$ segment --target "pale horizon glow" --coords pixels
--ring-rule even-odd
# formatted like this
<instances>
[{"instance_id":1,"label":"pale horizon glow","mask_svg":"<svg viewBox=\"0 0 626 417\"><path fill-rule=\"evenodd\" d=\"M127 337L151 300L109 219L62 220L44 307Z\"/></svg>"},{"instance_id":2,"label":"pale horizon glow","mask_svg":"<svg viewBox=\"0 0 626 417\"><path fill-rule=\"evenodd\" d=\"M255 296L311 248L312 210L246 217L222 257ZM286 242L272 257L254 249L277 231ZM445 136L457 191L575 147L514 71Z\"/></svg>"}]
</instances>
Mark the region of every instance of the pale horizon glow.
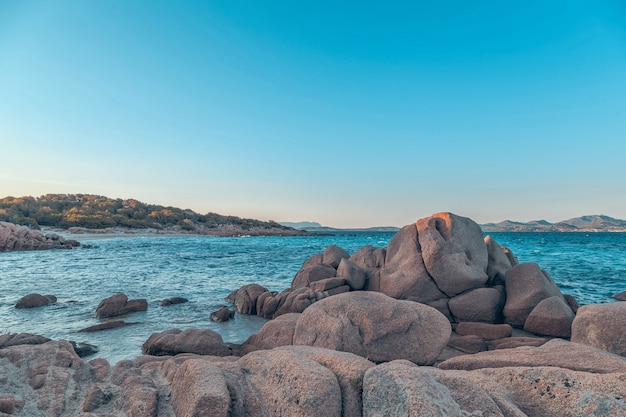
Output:
<instances>
[{"instance_id":1,"label":"pale horizon glow","mask_svg":"<svg viewBox=\"0 0 626 417\"><path fill-rule=\"evenodd\" d=\"M290 222L313 221L332 227L401 226L442 210L471 218L478 222L547 220L555 222L591 213L626 219L626 4L618 0L535 2L376 2L196 1L178 2L113 0L108 2L7 0L0 3L0 197L38 196L51 193L94 194L241 217Z\"/></svg>"}]
</instances>

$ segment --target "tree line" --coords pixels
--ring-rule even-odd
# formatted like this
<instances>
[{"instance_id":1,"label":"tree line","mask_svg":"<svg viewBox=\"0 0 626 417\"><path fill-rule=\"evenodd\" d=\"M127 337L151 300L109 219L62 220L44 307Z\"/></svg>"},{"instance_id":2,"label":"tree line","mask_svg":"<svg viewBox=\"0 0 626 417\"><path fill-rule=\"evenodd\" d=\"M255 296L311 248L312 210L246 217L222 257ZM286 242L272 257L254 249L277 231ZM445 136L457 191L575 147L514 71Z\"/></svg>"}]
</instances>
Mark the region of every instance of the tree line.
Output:
<instances>
[{"instance_id":1,"label":"tree line","mask_svg":"<svg viewBox=\"0 0 626 417\"><path fill-rule=\"evenodd\" d=\"M112 199L104 196L85 194L48 194L38 197L5 197L0 200L0 220L27 226L39 230L42 226L62 228L79 227L94 229L111 228L122 228L143 229L150 228L159 229L178 227L183 230L194 231L198 228L211 229L231 225L243 230L252 228L275 229L290 229L272 221L267 222L233 216L225 216L214 213L199 214L191 210L143 203L133 199Z\"/></svg>"}]
</instances>

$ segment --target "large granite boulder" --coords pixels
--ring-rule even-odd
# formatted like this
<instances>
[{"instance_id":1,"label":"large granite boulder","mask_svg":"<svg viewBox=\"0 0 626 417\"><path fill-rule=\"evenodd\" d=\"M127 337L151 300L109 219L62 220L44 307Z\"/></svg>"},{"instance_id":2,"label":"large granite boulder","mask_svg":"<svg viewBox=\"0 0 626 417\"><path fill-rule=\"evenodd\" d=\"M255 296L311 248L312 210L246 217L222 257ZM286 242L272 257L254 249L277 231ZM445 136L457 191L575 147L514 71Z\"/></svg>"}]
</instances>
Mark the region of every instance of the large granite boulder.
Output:
<instances>
[{"instance_id":1,"label":"large granite boulder","mask_svg":"<svg viewBox=\"0 0 626 417\"><path fill-rule=\"evenodd\" d=\"M222 371L216 364L200 359L189 359L182 363L175 374L171 386L171 405L177 416L228 416L231 402L231 397Z\"/></svg>"},{"instance_id":2,"label":"large granite boulder","mask_svg":"<svg viewBox=\"0 0 626 417\"><path fill-rule=\"evenodd\" d=\"M500 286L486 288L477 288L451 298L447 304L453 317L458 321L498 323L503 321L502 311L506 299L504 287Z\"/></svg>"},{"instance_id":3,"label":"large granite boulder","mask_svg":"<svg viewBox=\"0 0 626 417\"><path fill-rule=\"evenodd\" d=\"M322 263L329 265L336 269L337 269L342 259L348 259L350 256L348 252L344 249L338 246L334 245L329 245L331 246L326 247L323 253Z\"/></svg>"},{"instance_id":4,"label":"large granite boulder","mask_svg":"<svg viewBox=\"0 0 626 417\"><path fill-rule=\"evenodd\" d=\"M554 296L540 301L527 318L524 325L524 330L542 335L566 338L570 338L572 325L575 315L562 296Z\"/></svg>"},{"instance_id":5,"label":"large granite boulder","mask_svg":"<svg viewBox=\"0 0 626 417\"><path fill-rule=\"evenodd\" d=\"M447 296L452 297L470 289L482 287L487 281L488 253L480 226L470 219L449 213L437 213L427 218L421 219L416 222L419 243L426 269L437 285Z\"/></svg>"},{"instance_id":6,"label":"large granite boulder","mask_svg":"<svg viewBox=\"0 0 626 417\"><path fill-rule=\"evenodd\" d=\"M367 279L367 273L359 266L348 259L342 258L338 266L337 271L337 277L341 277L344 278L348 286L353 290L362 290L365 286Z\"/></svg>"},{"instance_id":7,"label":"large granite boulder","mask_svg":"<svg viewBox=\"0 0 626 417\"><path fill-rule=\"evenodd\" d=\"M37 293L33 293L27 295L23 297L16 303L15 308L18 309L23 309L34 308L44 306L56 302L57 298L53 295L42 295Z\"/></svg>"},{"instance_id":8,"label":"large granite boulder","mask_svg":"<svg viewBox=\"0 0 626 417\"><path fill-rule=\"evenodd\" d=\"M304 311L297 322L293 340L295 345L304 345L320 347L353 353L376 362L390 361L396 359L407 359L418 364L432 364L446 345L451 333L451 327L447 318L434 308L418 303L402 300L396 300L377 292L365 292L357 291L326 298L314 304Z\"/></svg>"},{"instance_id":9,"label":"large granite boulder","mask_svg":"<svg viewBox=\"0 0 626 417\"><path fill-rule=\"evenodd\" d=\"M256 351L248 354L237 361L237 365L246 370L246 381L253 389L256 394L261 412L255 415L306 417L314 416L325 417L335 417L341 415L342 405L341 390L336 376L330 369L314 360L298 354L287 349L283 350L273 349Z\"/></svg>"},{"instance_id":10,"label":"large granite boulder","mask_svg":"<svg viewBox=\"0 0 626 417\"><path fill-rule=\"evenodd\" d=\"M106 318L119 316L141 311L146 311L148 306L146 299L129 300L127 296L122 293L118 293L101 301L98 306L95 313L96 318L102 319Z\"/></svg>"},{"instance_id":11,"label":"large granite boulder","mask_svg":"<svg viewBox=\"0 0 626 417\"><path fill-rule=\"evenodd\" d=\"M493 369L483 369L478 372L497 382L507 393L507 398L514 403L526 416L531 417L555 416L560 417L584 417L595 416L618 417L626 415L626 403L623 399L626 394L626 381L623 373L610 373L600 374L570 370L552 366L543 367L512 367Z\"/></svg>"},{"instance_id":12,"label":"large granite boulder","mask_svg":"<svg viewBox=\"0 0 626 417\"><path fill-rule=\"evenodd\" d=\"M626 302L612 302L614 303L595 304L587 305L580 307L573 321L571 338L572 342L582 343L609 352L619 355L626 356Z\"/></svg>"},{"instance_id":13,"label":"large granite boulder","mask_svg":"<svg viewBox=\"0 0 626 417\"><path fill-rule=\"evenodd\" d=\"M308 346L284 346L276 350L287 350L300 357L304 357L313 360L332 371L337 378L341 392L342 404L342 415L358 417L362 415L362 403L363 381L365 374L367 370L373 368L375 364L364 358L347 352L343 352Z\"/></svg>"},{"instance_id":14,"label":"large granite boulder","mask_svg":"<svg viewBox=\"0 0 626 417\"><path fill-rule=\"evenodd\" d=\"M535 263L518 264L507 272L505 277L506 295L506 301L503 311L506 322L517 327L523 327L528 316L535 307L544 299L556 296L563 297L556 284L547 272L543 270Z\"/></svg>"},{"instance_id":15,"label":"large granite boulder","mask_svg":"<svg viewBox=\"0 0 626 417\"><path fill-rule=\"evenodd\" d=\"M366 245L357 250L349 259L353 263L366 272L366 280L364 289L374 291L380 291L380 270L384 267L386 255L386 248L378 248L371 245Z\"/></svg>"},{"instance_id":16,"label":"large granite boulder","mask_svg":"<svg viewBox=\"0 0 626 417\"><path fill-rule=\"evenodd\" d=\"M32 230L27 227L14 224L8 222L0 221L0 252L5 251L24 251L37 250L60 249L70 249L74 247L80 246L80 243L74 240L66 239L56 234L49 234L45 235L36 230Z\"/></svg>"},{"instance_id":17,"label":"large granite boulder","mask_svg":"<svg viewBox=\"0 0 626 417\"><path fill-rule=\"evenodd\" d=\"M412 224L404 227L394 235L387 246L385 262L385 266L380 270L379 291L393 298L413 301L427 304L447 297L439 288L426 269L418 240L418 233L416 225Z\"/></svg>"},{"instance_id":18,"label":"large granite boulder","mask_svg":"<svg viewBox=\"0 0 626 417\"><path fill-rule=\"evenodd\" d=\"M454 417L477 416L505 416L521 417L525 415L507 398L506 394L499 390L492 394L475 382L475 378L457 374L452 375L427 367L418 367L408 361L398 360L372 367L366 372L363 385L363 415L372 417L393 416Z\"/></svg>"},{"instance_id":19,"label":"large granite boulder","mask_svg":"<svg viewBox=\"0 0 626 417\"><path fill-rule=\"evenodd\" d=\"M451 358L439 364L438 367L442 369L473 370L487 368L516 367L532 367L551 366L569 369L577 371L596 373L626 373L626 359L622 357L582 344L570 342L560 339L554 339L538 347L526 346L509 349L501 349L482 352L471 355L464 355Z\"/></svg>"},{"instance_id":20,"label":"large granite boulder","mask_svg":"<svg viewBox=\"0 0 626 417\"><path fill-rule=\"evenodd\" d=\"M142 353L156 356L175 355L182 353L193 353L201 355L227 356L232 355L233 351L225 345L220 334L210 329L192 329L182 331L179 329L172 329L157 333L151 335L142 346Z\"/></svg>"}]
</instances>

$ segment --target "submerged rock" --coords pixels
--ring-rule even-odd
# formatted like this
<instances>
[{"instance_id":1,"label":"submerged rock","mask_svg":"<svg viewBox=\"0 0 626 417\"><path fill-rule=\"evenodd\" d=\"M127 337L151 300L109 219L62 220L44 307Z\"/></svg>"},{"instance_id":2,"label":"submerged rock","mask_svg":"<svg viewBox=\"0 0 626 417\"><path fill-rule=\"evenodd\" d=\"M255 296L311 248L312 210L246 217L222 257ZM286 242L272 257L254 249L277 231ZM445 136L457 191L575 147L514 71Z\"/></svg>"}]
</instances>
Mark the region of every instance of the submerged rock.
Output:
<instances>
[{"instance_id":1,"label":"submerged rock","mask_svg":"<svg viewBox=\"0 0 626 417\"><path fill-rule=\"evenodd\" d=\"M118 293L101 301L96 310L95 314L96 318L100 318L100 319L112 317L129 314L135 312L146 311L148 306L146 299L128 300L128 297L124 294Z\"/></svg>"},{"instance_id":2,"label":"submerged rock","mask_svg":"<svg viewBox=\"0 0 626 417\"><path fill-rule=\"evenodd\" d=\"M212 321L219 322L223 322L227 321L231 319L235 316L235 311L231 310L224 306L221 307L221 308L215 311L210 314L210 318Z\"/></svg>"},{"instance_id":3,"label":"submerged rock","mask_svg":"<svg viewBox=\"0 0 626 417\"><path fill-rule=\"evenodd\" d=\"M16 303L15 308L18 309L23 309L34 308L44 306L53 303L57 302L57 298L53 295L42 295L37 293L33 293L23 297Z\"/></svg>"}]
</instances>

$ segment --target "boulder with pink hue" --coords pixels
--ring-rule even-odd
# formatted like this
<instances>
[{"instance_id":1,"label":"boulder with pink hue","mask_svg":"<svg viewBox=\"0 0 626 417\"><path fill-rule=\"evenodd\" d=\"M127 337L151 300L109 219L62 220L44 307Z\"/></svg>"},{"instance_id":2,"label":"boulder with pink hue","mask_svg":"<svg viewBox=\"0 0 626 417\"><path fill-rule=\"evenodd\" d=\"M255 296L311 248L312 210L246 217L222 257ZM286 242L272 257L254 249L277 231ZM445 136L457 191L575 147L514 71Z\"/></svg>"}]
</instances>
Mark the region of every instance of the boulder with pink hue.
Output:
<instances>
[{"instance_id":1,"label":"boulder with pink hue","mask_svg":"<svg viewBox=\"0 0 626 417\"><path fill-rule=\"evenodd\" d=\"M257 332L249 337L240 347L239 354L246 354L256 350L267 349L272 349L276 347L293 344L293 337L297 321L301 313L289 313L280 316L268 322Z\"/></svg>"},{"instance_id":2,"label":"boulder with pink hue","mask_svg":"<svg viewBox=\"0 0 626 417\"><path fill-rule=\"evenodd\" d=\"M377 248L371 245L366 245L356 251L349 259L353 263L366 272L366 280L364 289L372 291L380 291L380 270L384 267L386 255L386 248Z\"/></svg>"},{"instance_id":3,"label":"boulder with pink hue","mask_svg":"<svg viewBox=\"0 0 626 417\"><path fill-rule=\"evenodd\" d=\"M542 300L555 296L562 297L562 295L556 284L547 272L542 270L536 263L523 263L511 268L506 274L505 280L506 288L506 301L503 311L505 318L505 322L517 327L523 327L529 314Z\"/></svg>"},{"instance_id":4,"label":"boulder with pink hue","mask_svg":"<svg viewBox=\"0 0 626 417\"><path fill-rule=\"evenodd\" d=\"M80 243L74 240L68 240L56 234L51 234L45 235L36 230L32 230L27 227L14 224L8 222L0 221L0 252L7 251L26 251L37 250L60 249L70 249L74 247L80 246Z\"/></svg>"},{"instance_id":5,"label":"boulder with pink hue","mask_svg":"<svg viewBox=\"0 0 626 417\"><path fill-rule=\"evenodd\" d=\"M560 339L553 339L539 347L525 346L512 349L500 349L477 353L473 355L465 355L454 357L441 363L437 366L442 369L472 370L488 368L515 367L534 367L551 366L569 369L577 371L596 373L626 373L626 359L622 357L583 344L570 342Z\"/></svg>"},{"instance_id":6,"label":"boulder with pink hue","mask_svg":"<svg viewBox=\"0 0 626 417\"><path fill-rule=\"evenodd\" d=\"M307 346L285 346L278 350L287 350L298 356L310 359L331 370L337 378L341 392L342 404L342 415L358 417L362 415L362 400L363 382L364 376L368 369L374 368L375 364L359 356L346 352L342 352L315 347Z\"/></svg>"},{"instance_id":7,"label":"boulder with pink hue","mask_svg":"<svg viewBox=\"0 0 626 417\"><path fill-rule=\"evenodd\" d=\"M573 321L571 338L572 342L577 342L619 355L626 356L626 302L612 302L614 303L595 304L587 305L580 307Z\"/></svg>"},{"instance_id":8,"label":"boulder with pink hue","mask_svg":"<svg viewBox=\"0 0 626 417\"><path fill-rule=\"evenodd\" d=\"M419 242L425 267L428 272L437 284L438 288L450 297L457 295L467 290L484 286L487 280L488 253L480 226L470 219L449 213L438 213L426 218L416 221Z\"/></svg>"},{"instance_id":9,"label":"boulder with pink hue","mask_svg":"<svg viewBox=\"0 0 626 417\"><path fill-rule=\"evenodd\" d=\"M390 241L386 251L385 266L380 271L379 291L393 298L413 301L427 304L447 297L440 290L435 282L429 274L425 267L418 239L417 227L413 224L404 227L394 235Z\"/></svg>"},{"instance_id":10,"label":"boulder with pink hue","mask_svg":"<svg viewBox=\"0 0 626 417\"><path fill-rule=\"evenodd\" d=\"M353 290L362 290L365 286L367 279L367 275L365 271L360 267L348 259L342 258L337 269L337 276L344 278L348 286Z\"/></svg>"},{"instance_id":11,"label":"boulder with pink hue","mask_svg":"<svg viewBox=\"0 0 626 417\"><path fill-rule=\"evenodd\" d=\"M349 292L324 299L314 304L303 312L297 322L293 341L295 345L305 345L350 352L376 362L388 361L396 359L407 359L418 364L432 364L446 345L452 332L448 319L438 311L428 306L410 301L396 300L377 292Z\"/></svg>"},{"instance_id":12,"label":"boulder with pink hue","mask_svg":"<svg viewBox=\"0 0 626 417\"><path fill-rule=\"evenodd\" d=\"M187 329L183 331L176 329L172 329L162 332L152 334L141 347L144 354L157 356L174 355L181 353L193 353L203 355L228 356L232 355L232 351L225 345L220 334L210 329Z\"/></svg>"},{"instance_id":13,"label":"boulder with pink hue","mask_svg":"<svg viewBox=\"0 0 626 417\"><path fill-rule=\"evenodd\" d=\"M57 301L56 297L52 295L42 295L37 293L33 293L23 297L16 303L15 308L18 309L23 309L34 308L48 305Z\"/></svg>"},{"instance_id":14,"label":"boulder with pink hue","mask_svg":"<svg viewBox=\"0 0 626 417\"><path fill-rule=\"evenodd\" d=\"M230 394L222 370L216 365L208 361L200 359L189 359L182 363L174 376L171 386L171 405L177 416L199 417L210 416L228 416L231 402Z\"/></svg>"},{"instance_id":15,"label":"boulder with pink hue","mask_svg":"<svg viewBox=\"0 0 626 417\"><path fill-rule=\"evenodd\" d=\"M449 299L448 306L453 317L458 321L497 323L503 321L502 311L506 299L504 287L500 286L474 289Z\"/></svg>"},{"instance_id":16,"label":"boulder with pink hue","mask_svg":"<svg viewBox=\"0 0 626 417\"><path fill-rule=\"evenodd\" d=\"M331 245L324 249L322 263L329 265L336 269L337 269L342 259L348 259L350 256L348 252L344 249L335 245Z\"/></svg>"},{"instance_id":17,"label":"boulder with pink hue","mask_svg":"<svg viewBox=\"0 0 626 417\"><path fill-rule=\"evenodd\" d=\"M257 310L257 301L260 295L269 291L264 287L257 284L247 284L232 292L225 300L232 302L240 313L249 315L251 314L255 314Z\"/></svg>"},{"instance_id":18,"label":"boulder with pink hue","mask_svg":"<svg viewBox=\"0 0 626 417\"><path fill-rule=\"evenodd\" d=\"M311 283L325 279L336 277L337 273L336 269L330 265L323 263L305 267L297 272L291 284L291 288L294 289L308 287Z\"/></svg>"},{"instance_id":19,"label":"boulder with pink hue","mask_svg":"<svg viewBox=\"0 0 626 417\"><path fill-rule=\"evenodd\" d=\"M237 361L237 365L246 370L245 376L247 383L255 391L259 404L260 412L255 415L302 417L318 416L323 417L333 417L340 416L342 411L342 401L340 387L336 376L330 369L314 360L287 350L274 349L255 351L243 357Z\"/></svg>"},{"instance_id":20,"label":"boulder with pink hue","mask_svg":"<svg viewBox=\"0 0 626 417\"><path fill-rule=\"evenodd\" d=\"M507 271L512 268L511 261L502 248L491 236L485 236L484 241L487 247L488 259L487 273L490 285L499 285L504 284L505 276Z\"/></svg>"},{"instance_id":21,"label":"boulder with pink hue","mask_svg":"<svg viewBox=\"0 0 626 417\"><path fill-rule=\"evenodd\" d=\"M274 292L266 292L259 295L257 299L256 306L256 313L259 317L268 318L272 318L278 306L279 301L277 297L278 294Z\"/></svg>"},{"instance_id":22,"label":"boulder with pink hue","mask_svg":"<svg viewBox=\"0 0 626 417\"><path fill-rule=\"evenodd\" d=\"M512 367L493 369L484 369L478 372L496 382L501 388L507 392L507 398L517 406L526 416L533 417L553 416L566 417L586 417L593 416L620 417L626 415L626 404L623 399L626 393L626 381L623 373L610 373L600 374L578 371L551 366L543 367Z\"/></svg>"},{"instance_id":23,"label":"boulder with pink hue","mask_svg":"<svg viewBox=\"0 0 626 417\"><path fill-rule=\"evenodd\" d=\"M512 403L503 390L497 388L496 384L483 377L458 373L450 373L427 367L418 367L408 361L399 360L372 367L365 373L363 395L363 416L413 416L436 417L493 416L521 417L525 415ZM486 385L486 389L481 387L477 380Z\"/></svg>"},{"instance_id":24,"label":"boulder with pink hue","mask_svg":"<svg viewBox=\"0 0 626 417\"><path fill-rule=\"evenodd\" d=\"M571 328L575 315L565 301L563 297L556 296L545 299L538 303L529 315L524 324L524 330L541 335L565 338L571 337Z\"/></svg>"},{"instance_id":25,"label":"boulder with pink hue","mask_svg":"<svg viewBox=\"0 0 626 417\"><path fill-rule=\"evenodd\" d=\"M100 318L100 319L118 316L125 315L135 312L143 311L147 311L147 300L145 299L129 300L126 294L118 293L101 301L96 310L95 314L96 318Z\"/></svg>"}]
</instances>

